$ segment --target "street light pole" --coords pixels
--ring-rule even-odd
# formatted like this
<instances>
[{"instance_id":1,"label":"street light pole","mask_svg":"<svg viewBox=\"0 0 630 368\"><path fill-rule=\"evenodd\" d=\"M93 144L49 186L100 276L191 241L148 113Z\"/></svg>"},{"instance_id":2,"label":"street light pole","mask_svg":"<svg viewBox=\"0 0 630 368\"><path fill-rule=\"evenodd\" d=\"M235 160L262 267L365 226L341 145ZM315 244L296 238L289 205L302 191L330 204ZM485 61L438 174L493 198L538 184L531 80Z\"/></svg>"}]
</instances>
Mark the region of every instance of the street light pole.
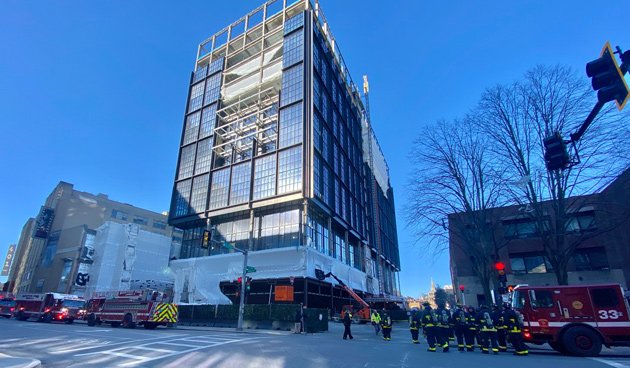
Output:
<instances>
[{"instance_id":1,"label":"street light pole","mask_svg":"<svg viewBox=\"0 0 630 368\"><path fill-rule=\"evenodd\" d=\"M244 305L244 298L246 285L247 275L247 270L248 250L241 250L237 248L233 248L236 250L241 252L244 256L242 275L241 284L241 290L240 297L239 310L237 326L237 330L241 331L243 327Z\"/></svg>"}]
</instances>

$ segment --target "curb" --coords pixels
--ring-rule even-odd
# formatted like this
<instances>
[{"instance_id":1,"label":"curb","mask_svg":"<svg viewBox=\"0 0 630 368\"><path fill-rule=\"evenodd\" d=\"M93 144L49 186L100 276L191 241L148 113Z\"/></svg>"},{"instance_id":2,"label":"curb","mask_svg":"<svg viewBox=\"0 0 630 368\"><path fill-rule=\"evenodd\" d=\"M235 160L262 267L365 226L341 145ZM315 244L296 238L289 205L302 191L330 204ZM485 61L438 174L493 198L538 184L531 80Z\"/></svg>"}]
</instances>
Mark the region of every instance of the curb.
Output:
<instances>
[{"instance_id":1,"label":"curb","mask_svg":"<svg viewBox=\"0 0 630 368\"><path fill-rule=\"evenodd\" d=\"M294 333L290 331L265 330L256 330L248 329L238 330L234 328L209 327L199 326L185 326L179 325L173 330L188 330L205 331L226 332L230 332L250 334L256 334L277 335L290 335Z\"/></svg>"}]
</instances>

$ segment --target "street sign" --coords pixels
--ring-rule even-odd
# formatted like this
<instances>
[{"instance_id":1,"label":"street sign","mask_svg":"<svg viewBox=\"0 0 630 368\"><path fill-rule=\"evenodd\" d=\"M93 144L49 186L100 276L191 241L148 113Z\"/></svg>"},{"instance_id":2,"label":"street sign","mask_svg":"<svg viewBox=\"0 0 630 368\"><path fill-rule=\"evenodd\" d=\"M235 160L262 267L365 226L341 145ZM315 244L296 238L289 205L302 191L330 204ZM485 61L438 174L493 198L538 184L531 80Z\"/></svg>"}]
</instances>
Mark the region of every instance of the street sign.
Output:
<instances>
[{"instance_id":1,"label":"street sign","mask_svg":"<svg viewBox=\"0 0 630 368\"><path fill-rule=\"evenodd\" d=\"M247 266L246 269L246 273L252 273L256 272L256 268L255 268L251 266Z\"/></svg>"},{"instance_id":2,"label":"street sign","mask_svg":"<svg viewBox=\"0 0 630 368\"><path fill-rule=\"evenodd\" d=\"M223 247L227 249L234 249L234 245L230 243L224 241L223 243Z\"/></svg>"}]
</instances>

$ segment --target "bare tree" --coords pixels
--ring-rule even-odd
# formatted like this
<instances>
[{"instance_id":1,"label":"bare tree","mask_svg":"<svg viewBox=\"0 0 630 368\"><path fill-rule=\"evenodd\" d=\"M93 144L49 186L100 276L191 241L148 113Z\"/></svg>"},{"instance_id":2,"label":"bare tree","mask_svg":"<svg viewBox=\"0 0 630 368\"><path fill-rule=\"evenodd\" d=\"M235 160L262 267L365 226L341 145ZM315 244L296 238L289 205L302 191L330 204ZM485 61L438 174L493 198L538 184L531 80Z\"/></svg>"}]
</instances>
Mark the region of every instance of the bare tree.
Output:
<instances>
[{"instance_id":1,"label":"bare tree","mask_svg":"<svg viewBox=\"0 0 630 368\"><path fill-rule=\"evenodd\" d=\"M526 73L524 79L511 85L491 87L483 94L479 104L470 117L479 130L491 140L490 146L496 162L510 176L518 179L505 189L511 201L525 205L541 239L545 253L552 266L559 284L568 285L568 265L577 248L585 239L595 236L596 231L568 237L574 216L584 205L583 201L568 199L575 196L599 191L628 166L628 146L620 132L627 131L627 116L613 112L613 105L602 111L593 123L590 129L576 145L582 163L560 171L550 172L545 169L543 139L559 131L565 136L574 131L580 126L594 105L594 95L584 78L568 68L560 66L537 66Z\"/></svg>"},{"instance_id":2,"label":"bare tree","mask_svg":"<svg viewBox=\"0 0 630 368\"><path fill-rule=\"evenodd\" d=\"M488 151L488 144L484 137L475 133L469 121L465 120L452 123L442 122L424 129L416 140L410 157L414 170L408 187L411 199L406 207L406 217L408 225L414 230L419 239L429 240L425 243L425 252L435 254L448 250L449 238L459 240L450 242L459 247L464 254L469 257L473 266L473 271L482 284L486 300L491 300L491 281L494 276L492 265L501 247L505 245L497 243L491 222L490 209L505 204L502 195L504 184L504 174L494 166Z\"/></svg>"}]
</instances>

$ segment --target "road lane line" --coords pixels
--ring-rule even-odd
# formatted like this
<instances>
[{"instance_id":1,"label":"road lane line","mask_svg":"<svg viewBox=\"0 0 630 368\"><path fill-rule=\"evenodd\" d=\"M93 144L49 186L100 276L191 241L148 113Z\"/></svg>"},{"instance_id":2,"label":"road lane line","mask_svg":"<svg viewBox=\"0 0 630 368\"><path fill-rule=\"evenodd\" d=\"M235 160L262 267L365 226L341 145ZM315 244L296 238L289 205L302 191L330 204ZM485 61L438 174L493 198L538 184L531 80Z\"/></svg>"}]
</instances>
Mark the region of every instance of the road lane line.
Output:
<instances>
[{"instance_id":1,"label":"road lane line","mask_svg":"<svg viewBox=\"0 0 630 368\"><path fill-rule=\"evenodd\" d=\"M190 348L193 345L189 344L176 343L170 342L157 342L153 344L164 344L168 345L181 346Z\"/></svg>"},{"instance_id":2,"label":"road lane line","mask_svg":"<svg viewBox=\"0 0 630 368\"><path fill-rule=\"evenodd\" d=\"M616 368L626 368L630 367L630 365L628 365L620 363L613 361L608 360L603 358L588 358L590 359L610 366Z\"/></svg>"},{"instance_id":3,"label":"road lane line","mask_svg":"<svg viewBox=\"0 0 630 368\"><path fill-rule=\"evenodd\" d=\"M89 347L76 349L68 350L68 352L78 351L83 350L87 350L107 346L107 347L120 345L124 344L128 344L132 341L125 341L127 342L122 342L118 343L103 345L95 347ZM97 354L100 352L92 352L94 353L89 353L75 354L75 356L83 356L95 354ZM161 337L157 338L151 339L144 339L143 341L159 340L163 338Z\"/></svg>"},{"instance_id":4,"label":"road lane line","mask_svg":"<svg viewBox=\"0 0 630 368\"><path fill-rule=\"evenodd\" d=\"M140 360L142 361L137 363L140 363L146 359L146 357L134 355L112 351L105 351L107 352L103 352L103 354L110 355L127 358L135 360Z\"/></svg>"},{"instance_id":5,"label":"road lane line","mask_svg":"<svg viewBox=\"0 0 630 368\"><path fill-rule=\"evenodd\" d=\"M162 349L156 348L152 348L146 346L146 345L143 345L139 346L132 347L129 349L137 349L153 351L168 353L171 353L177 351L175 350Z\"/></svg>"},{"instance_id":6,"label":"road lane line","mask_svg":"<svg viewBox=\"0 0 630 368\"><path fill-rule=\"evenodd\" d=\"M179 352L175 352L161 356L157 357L149 358L142 362L130 362L119 365L122 367L131 367L143 363L166 358L173 356L184 354L198 350L202 350L207 348L221 345L225 345L234 342L241 342L239 341L232 340L232 342L219 342L211 346L205 346L193 348L185 350ZM249 338L248 340L254 340L258 338ZM245 341L244 339L240 341Z\"/></svg>"}]
</instances>

